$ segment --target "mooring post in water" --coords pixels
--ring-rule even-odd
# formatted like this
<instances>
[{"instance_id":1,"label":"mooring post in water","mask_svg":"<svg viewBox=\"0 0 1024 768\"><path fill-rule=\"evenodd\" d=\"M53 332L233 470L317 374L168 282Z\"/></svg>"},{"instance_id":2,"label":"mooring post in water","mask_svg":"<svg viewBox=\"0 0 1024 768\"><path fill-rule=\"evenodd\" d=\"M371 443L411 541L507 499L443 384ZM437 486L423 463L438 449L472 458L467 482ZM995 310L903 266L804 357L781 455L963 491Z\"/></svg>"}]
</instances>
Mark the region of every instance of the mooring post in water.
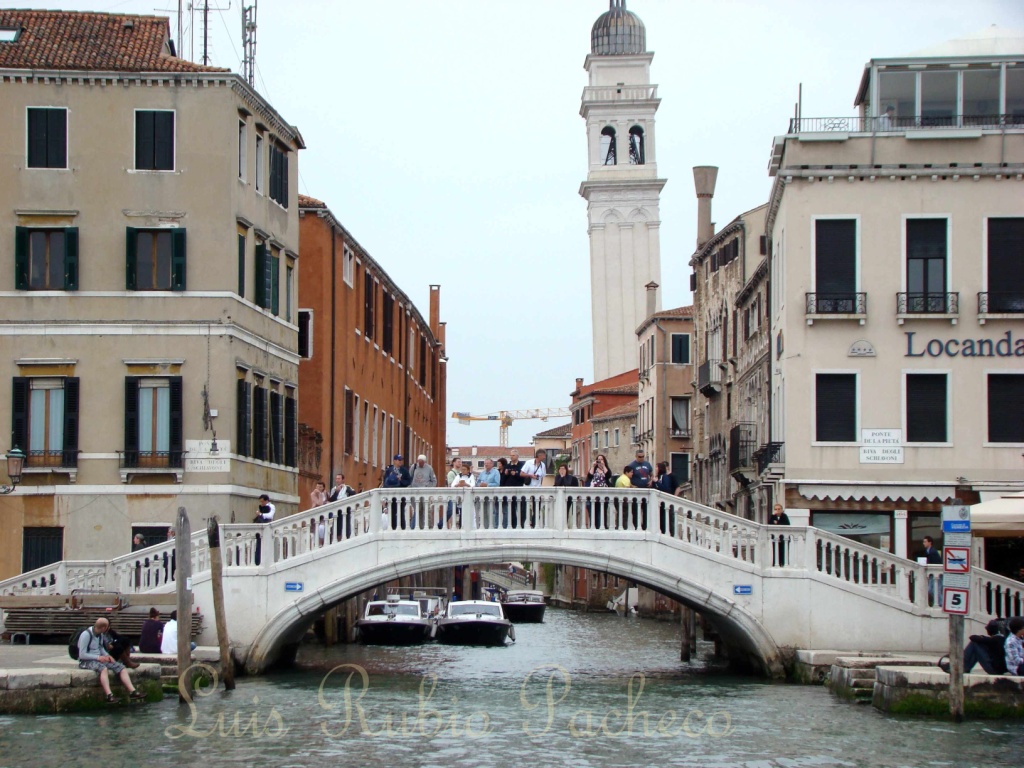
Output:
<instances>
[{"instance_id":1,"label":"mooring post in water","mask_svg":"<svg viewBox=\"0 0 1024 768\"><path fill-rule=\"evenodd\" d=\"M176 557L176 573L175 578L177 602L177 663L179 695L179 703L186 703L192 694L192 684L191 673L185 675L191 664L191 632L192 628L191 609L192 603L191 586L191 531L190 522L185 507L179 507L177 511L175 551Z\"/></svg>"},{"instance_id":2,"label":"mooring post in water","mask_svg":"<svg viewBox=\"0 0 1024 768\"><path fill-rule=\"evenodd\" d=\"M949 614L949 664L950 668L949 701L951 717L958 723L964 721L964 666L963 662L964 634L964 615Z\"/></svg>"},{"instance_id":3,"label":"mooring post in water","mask_svg":"<svg viewBox=\"0 0 1024 768\"><path fill-rule=\"evenodd\" d=\"M208 520L207 529L211 570L211 585L212 589L217 633L220 652L221 676L226 690L234 690L235 686L233 664L230 653L230 642L227 628L224 601L223 578L223 565L220 545L219 526L219 519L215 516Z\"/></svg>"},{"instance_id":4,"label":"mooring post in water","mask_svg":"<svg viewBox=\"0 0 1024 768\"><path fill-rule=\"evenodd\" d=\"M691 654L689 638L689 614L690 610L687 606L680 604L681 638L681 653L680 660L684 662L690 662L691 658Z\"/></svg>"}]
</instances>

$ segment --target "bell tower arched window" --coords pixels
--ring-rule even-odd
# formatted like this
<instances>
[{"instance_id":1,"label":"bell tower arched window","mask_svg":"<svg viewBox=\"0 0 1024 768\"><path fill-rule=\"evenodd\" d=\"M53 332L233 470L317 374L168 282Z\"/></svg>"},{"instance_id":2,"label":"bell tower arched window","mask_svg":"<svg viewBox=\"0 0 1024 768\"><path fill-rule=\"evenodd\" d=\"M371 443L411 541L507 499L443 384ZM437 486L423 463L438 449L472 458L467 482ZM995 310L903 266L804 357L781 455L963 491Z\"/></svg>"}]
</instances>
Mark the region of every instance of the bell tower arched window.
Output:
<instances>
[{"instance_id":1,"label":"bell tower arched window","mask_svg":"<svg viewBox=\"0 0 1024 768\"><path fill-rule=\"evenodd\" d=\"M601 132L601 141L600 145L603 161L603 165L617 165L616 144L616 133L614 128L610 126L606 126Z\"/></svg>"},{"instance_id":2,"label":"bell tower arched window","mask_svg":"<svg viewBox=\"0 0 1024 768\"><path fill-rule=\"evenodd\" d=\"M631 165L641 165L645 164L645 139L643 129L639 126L633 126L629 132L629 161Z\"/></svg>"}]
</instances>

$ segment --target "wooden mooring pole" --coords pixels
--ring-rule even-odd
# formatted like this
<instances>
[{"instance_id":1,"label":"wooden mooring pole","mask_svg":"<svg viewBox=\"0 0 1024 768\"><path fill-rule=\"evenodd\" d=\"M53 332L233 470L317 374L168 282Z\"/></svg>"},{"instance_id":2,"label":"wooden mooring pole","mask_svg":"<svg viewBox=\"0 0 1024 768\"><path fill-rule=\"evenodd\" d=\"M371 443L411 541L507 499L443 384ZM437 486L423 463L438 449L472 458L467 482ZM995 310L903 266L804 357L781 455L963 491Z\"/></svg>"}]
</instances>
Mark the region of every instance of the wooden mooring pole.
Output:
<instances>
[{"instance_id":1,"label":"wooden mooring pole","mask_svg":"<svg viewBox=\"0 0 1024 768\"><path fill-rule=\"evenodd\" d=\"M949 698L950 714L954 721L958 723L964 721L964 667L963 660L965 616L951 613L949 617L949 659L950 669Z\"/></svg>"},{"instance_id":2,"label":"wooden mooring pole","mask_svg":"<svg viewBox=\"0 0 1024 768\"><path fill-rule=\"evenodd\" d=\"M190 670L191 662L191 632L192 628L191 611L192 603L191 586L191 529L187 511L183 506L177 509L175 550L176 564L175 582L177 601L177 662L179 697L179 703L187 703L193 693L193 682Z\"/></svg>"},{"instance_id":3,"label":"wooden mooring pole","mask_svg":"<svg viewBox=\"0 0 1024 768\"><path fill-rule=\"evenodd\" d=\"M215 517L211 517L208 522L207 529L211 569L211 580L216 626L220 653L221 671L221 676L226 690L234 690L235 686L234 673L234 667L230 652L230 641L227 629L223 584L223 566L219 532L219 520Z\"/></svg>"}]
</instances>

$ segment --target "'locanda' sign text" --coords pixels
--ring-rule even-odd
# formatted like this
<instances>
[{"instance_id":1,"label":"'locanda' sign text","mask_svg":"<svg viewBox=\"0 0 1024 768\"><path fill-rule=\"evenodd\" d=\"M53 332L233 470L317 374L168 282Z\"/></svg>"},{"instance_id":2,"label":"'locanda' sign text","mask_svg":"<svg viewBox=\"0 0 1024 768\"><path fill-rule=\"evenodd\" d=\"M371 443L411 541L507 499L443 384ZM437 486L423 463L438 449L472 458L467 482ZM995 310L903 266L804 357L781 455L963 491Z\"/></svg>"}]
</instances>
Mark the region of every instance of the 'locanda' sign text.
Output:
<instances>
[{"instance_id":1,"label":"'locanda' sign text","mask_svg":"<svg viewBox=\"0 0 1024 768\"><path fill-rule=\"evenodd\" d=\"M907 343L905 357L922 357L926 355L932 357L948 356L953 357L1024 357L1024 337L1016 339L1011 331L1006 331L1002 338L997 339L943 339L915 340L916 332L905 332Z\"/></svg>"}]
</instances>

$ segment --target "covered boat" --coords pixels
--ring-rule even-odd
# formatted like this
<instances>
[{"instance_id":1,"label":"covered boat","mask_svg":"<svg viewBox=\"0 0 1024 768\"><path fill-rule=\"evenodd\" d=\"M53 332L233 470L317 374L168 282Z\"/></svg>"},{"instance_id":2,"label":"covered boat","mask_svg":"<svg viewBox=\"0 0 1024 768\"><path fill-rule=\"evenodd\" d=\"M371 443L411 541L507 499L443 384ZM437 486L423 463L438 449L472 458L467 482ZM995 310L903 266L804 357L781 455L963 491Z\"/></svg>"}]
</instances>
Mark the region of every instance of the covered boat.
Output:
<instances>
[{"instance_id":1,"label":"covered boat","mask_svg":"<svg viewBox=\"0 0 1024 768\"><path fill-rule=\"evenodd\" d=\"M504 614L500 603L479 600L449 602L444 616L437 623L437 636L440 641L449 644L474 645L504 645L506 637L515 640L514 628Z\"/></svg>"},{"instance_id":2,"label":"covered boat","mask_svg":"<svg viewBox=\"0 0 1024 768\"><path fill-rule=\"evenodd\" d=\"M423 615L421 604L415 600L402 600L390 595L386 601L372 601L367 604L363 618L355 622L355 633L358 640L366 644L398 645L417 644L422 643L430 637L432 624L429 619Z\"/></svg>"},{"instance_id":3,"label":"covered boat","mask_svg":"<svg viewBox=\"0 0 1024 768\"><path fill-rule=\"evenodd\" d=\"M542 623L546 607L544 595L540 590L508 590L505 595L502 606L506 618L515 623Z\"/></svg>"}]
</instances>

